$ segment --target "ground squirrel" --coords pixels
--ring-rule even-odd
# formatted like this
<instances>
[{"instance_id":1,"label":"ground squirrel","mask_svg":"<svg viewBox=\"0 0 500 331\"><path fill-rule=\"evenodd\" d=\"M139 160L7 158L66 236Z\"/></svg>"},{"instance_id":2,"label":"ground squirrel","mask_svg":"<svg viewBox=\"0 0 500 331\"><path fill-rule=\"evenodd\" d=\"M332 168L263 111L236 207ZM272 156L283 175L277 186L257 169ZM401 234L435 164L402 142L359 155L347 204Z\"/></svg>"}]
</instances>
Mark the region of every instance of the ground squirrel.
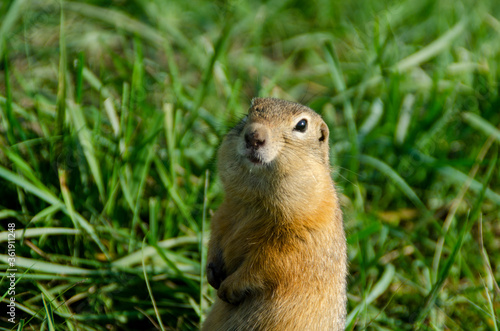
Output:
<instances>
[{"instance_id":1,"label":"ground squirrel","mask_svg":"<svg viewBox=\"0 0 500 331\"><path fill-rule=\"evenodd\" d=\"M330 132L321 117L308 107L292 102L271 98L255 98L248 115L227 134L218 152L218 168L226 196L222 204L212 218L207 264L207 277L210 284L218 290L216 300L204 323L202 330L212 331L237 330L343 330L345 326L347 261L346 254L346 243L341 212L330 172L328 138Z\"/></svg>"}]
</instances>

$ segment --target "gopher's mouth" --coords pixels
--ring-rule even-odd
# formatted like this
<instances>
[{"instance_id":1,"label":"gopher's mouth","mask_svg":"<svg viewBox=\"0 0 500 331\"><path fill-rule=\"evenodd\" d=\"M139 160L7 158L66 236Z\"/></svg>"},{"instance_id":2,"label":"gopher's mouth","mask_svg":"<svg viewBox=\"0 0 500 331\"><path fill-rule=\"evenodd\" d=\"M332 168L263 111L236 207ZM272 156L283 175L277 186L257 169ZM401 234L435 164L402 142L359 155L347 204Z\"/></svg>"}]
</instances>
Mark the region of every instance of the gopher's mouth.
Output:
<instances>
[{"instance_id":1,"label":"gopher's mouth","mask_svg":"<svg viewBox=\"0 0 500 331\"><path fill-rule=\"evenodd\" d=\"M265 162L262 161L262 159L259 154L255 151L250 151L247 155L247 159L253 164L257 165L261 165Z\"/></svg>"}]
</instances>

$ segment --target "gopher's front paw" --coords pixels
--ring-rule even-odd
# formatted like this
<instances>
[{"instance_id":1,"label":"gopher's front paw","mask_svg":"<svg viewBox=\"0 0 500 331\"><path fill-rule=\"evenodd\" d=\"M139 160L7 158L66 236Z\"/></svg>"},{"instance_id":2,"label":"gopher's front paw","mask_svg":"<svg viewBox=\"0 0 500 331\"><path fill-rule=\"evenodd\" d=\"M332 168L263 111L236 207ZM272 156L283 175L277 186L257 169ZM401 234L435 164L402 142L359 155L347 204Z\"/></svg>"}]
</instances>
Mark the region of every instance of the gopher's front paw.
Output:
<instances>
[{"instance_id":1,"label":"gopher's front paw","mask_svg":"<svg viewBox=\"0 0 500 331\"><path fill-rule=\"evenodd\" d=\"M217 294L221 300L231 304L236 305L243 301L247 293L247 289L241 286L237 286L238 284L227 279L221 283L220 287L217 292Z\"/></svg>"},{"instance_id":2,"label":"gopher's front paw","mask_svg":"<svg viewBox=\"0 0 500 331\"><path fill-rule=\"evenodd\" d=\"M216 289L219 289L221 283L223 279L219 268L216 267L214 263L209 263L207 266L207 271L206 269L207 275L207 279L209 284Z\"/></svg>"},{"instance_id":3,"label":"gopher's front paw","mask_svg":"<svg viewBox=\"0 0 500 331\"><path fill-rule=\"evenodd\" d=\"M207 265L206 271L207 273L207 279L210 285L212 285L215 289L219 289L221 284L226 278L225 266L223 260L222 255L222 251L213 249L216 251L216 254L213 254Z\"/></svg>"}]
</instances>

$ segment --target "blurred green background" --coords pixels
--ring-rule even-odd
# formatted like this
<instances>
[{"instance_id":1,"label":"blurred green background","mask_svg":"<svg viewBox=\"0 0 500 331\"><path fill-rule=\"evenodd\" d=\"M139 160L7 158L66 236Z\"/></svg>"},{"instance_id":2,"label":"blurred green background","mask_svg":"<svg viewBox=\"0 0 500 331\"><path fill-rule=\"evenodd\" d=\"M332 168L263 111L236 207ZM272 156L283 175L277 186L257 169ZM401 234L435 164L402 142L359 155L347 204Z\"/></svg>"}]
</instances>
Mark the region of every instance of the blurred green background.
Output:
<instances>
[{"instance_id":1,"label":"blurred green background","mask_svg":"<svg viewBox=\"0 0 500 331\"><path fill-rule=\"evenodd\" d=\"M500 167L498 161L500 138L500 7L496 0L348 1L242 1L59 1L13 0L0 3L0 246L2 307L10 300L7 257L8 223L16 224L16 324L10 323L3 307L0 314L0 330L197 330L215 295L203 275L210 216L224 198L214 164L214 154L225 132L245 114L254 96L273 96L303 103L320 112L329 126L333 175L341 195L350 256L348 330L497 330L500 323Z\"/></svg>"}]
</instances>

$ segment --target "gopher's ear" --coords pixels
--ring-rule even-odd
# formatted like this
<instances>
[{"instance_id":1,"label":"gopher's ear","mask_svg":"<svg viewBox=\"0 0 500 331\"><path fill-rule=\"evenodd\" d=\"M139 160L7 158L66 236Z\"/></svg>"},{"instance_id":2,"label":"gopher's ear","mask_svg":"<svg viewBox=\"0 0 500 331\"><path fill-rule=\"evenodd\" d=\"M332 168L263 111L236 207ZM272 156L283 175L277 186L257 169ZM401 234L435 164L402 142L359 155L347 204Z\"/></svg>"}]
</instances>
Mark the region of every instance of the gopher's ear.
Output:
<instances>
[{"instance_id":1,"label":"gopher's ear","mask_svg":"<svg viewBox=\"0 0 500 331\"><path fill-rule=\"evenodd\" d=\"M323 162L324 160L325 164L329 165L329 130L326 124L323 122L320 127L319 142L320 148L322 152Z\"/></svg>"},{"instance_id":2,"label":"gopher's ear","mask_svg":"<svg viewBox=\"0 0 500 331\"><path fill-rule=\"evenodd\" d=\"M260 110L261 112L263 108L259 105L261 105L265 99L266 98L261 98L255 97L257 98L253 98L251 102L250 110L255 110L259 112Z\"/></svg>"},{"instance_id":3,"label":"gopher's ear","mask_svg":"<svg viewBox=\"0 0 500 331\"><path fill-rule=\"evenodd\" d=\"M320 127L320 134L319 138L320 144L321 144L325 142L327 143L328 142L329 134L329 130L326 124L323 122Z\"/></svg>"},{"instance_id":4,"label":"gopher's ear","mask_svg":"<svg viewBox=\"0 0 500 331\"><path fill-rule=\"evenodd\" d=\"M256 106L262 102L264 98L255 97L251 100L251 104L250 107L252 108Z\"/></svg>"}]
</instances>

